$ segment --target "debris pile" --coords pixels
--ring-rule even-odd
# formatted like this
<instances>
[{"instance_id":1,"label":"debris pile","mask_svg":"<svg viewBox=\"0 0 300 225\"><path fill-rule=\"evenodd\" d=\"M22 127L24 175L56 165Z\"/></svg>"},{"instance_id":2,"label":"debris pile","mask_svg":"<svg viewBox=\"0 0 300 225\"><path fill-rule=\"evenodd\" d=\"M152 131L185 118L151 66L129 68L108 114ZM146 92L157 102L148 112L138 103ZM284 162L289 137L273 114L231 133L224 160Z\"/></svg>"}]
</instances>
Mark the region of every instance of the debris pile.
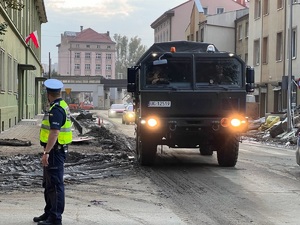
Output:
<instances>
[{"instance_id":1,"label":"debris pile","mask_svg":"<svg viewBox=\"0 0 300 225\"><path fill-rule=\"evenodd\" d=\"M287 130L287 118L286 113L278 113L276 114L272 114L265 116L267 117L260 118L256 120L249 121L249 130L245 135L244 133L244 137L258 142L279 144L287 146L292 146L297 144L297 139L298 129L300 126L300 115L293 116L293 122L295 125L289 133Z\"/></svg>"}]
</instances>

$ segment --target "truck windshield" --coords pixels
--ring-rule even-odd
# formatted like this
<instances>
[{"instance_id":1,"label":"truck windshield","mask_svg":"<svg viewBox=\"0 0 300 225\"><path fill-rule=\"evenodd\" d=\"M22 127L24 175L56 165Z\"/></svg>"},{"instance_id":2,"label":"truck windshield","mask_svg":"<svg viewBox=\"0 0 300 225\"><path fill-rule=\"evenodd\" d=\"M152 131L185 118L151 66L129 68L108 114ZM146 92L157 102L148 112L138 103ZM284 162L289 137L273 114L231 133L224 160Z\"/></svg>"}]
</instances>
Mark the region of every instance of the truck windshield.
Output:
<instances>
[{"instance_id":1,"label":"truck windshield","mask_svg":"<svg viewBox=\"0 0 300 225\"><path fill-rule=\"evenodd\" d=\"M147 87L164 86L162 85L168 86L174 88L181 88L185 89L187 88L191 88L192 82L192 62L190 58L181 58L176 57L168 59L168 64L159 65L155 65L151 62L143 68L146 75L145 78L145 83Z\"/></svg>"},{"instance_id":2,"label":"truck windshield","mask_svg":"<svg viewBox=\"0 0 300 225\"><path fill-rule=\"evenodd\" d=\"M222 57L203 57L196 56L193 61L193 57L189 57L175 56L168 58L166 64L153 65L153 59L152 59L141 65L141 78L143 82L143 87L152 89L155 88L171 89L175 90L180 89L191 89L194 87L193 83L194 81L197 87L210 86L215 85L216 88L222 86L225 88L229 88L242 87L243 83L242 81L243 65L237 58L231 57L226 58Z\"/></svg>"},{"instance_id":3,"label":"truck windshield","mask_svg":"<svg viewBox=\"0 0 300 225\"><path fill-rule=\"evenodd\" d=\"M242 65L237 59L233 58L226 59L222 58L216 59L209 59L209 60L201 58L196 58L196 82L197 86L200 85L214 84L218 85L237 86L242 86Z\"/></svg>"}]
</instances>

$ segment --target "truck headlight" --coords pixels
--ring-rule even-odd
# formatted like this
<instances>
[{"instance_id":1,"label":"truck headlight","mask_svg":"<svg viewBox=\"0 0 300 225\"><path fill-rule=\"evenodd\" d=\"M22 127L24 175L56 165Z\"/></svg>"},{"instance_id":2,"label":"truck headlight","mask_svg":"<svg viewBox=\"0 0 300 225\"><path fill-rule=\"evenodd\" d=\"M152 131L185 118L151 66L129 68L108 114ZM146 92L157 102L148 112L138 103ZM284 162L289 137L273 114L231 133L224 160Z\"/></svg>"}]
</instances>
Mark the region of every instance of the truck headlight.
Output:
<instances>
[{"instance_id":1,"label":"truck headlight","mask_svg":"<svg viewBox=\"0 0 300 225\"><path fill-rule=\"evenodd\" d=\"M160 125L159 119L154 117L149 117L145 119L142 119L140 122L140 123L147 126L147 127L151 129L156 129L154 130L158 129L158 128Z\"/></svg>"},{"instance_id":2,"label":"truck headlight","mask_svg":"<svg viewBox=\"0 0 300 225\"><path fill-rule=\"evenodd\" d=\"M154 127L157 126L158 123L156 119L152 118L150 118L147 122L147 123L150 127Z\"/></svg>"},{"instance_id":3,"label":"truck headlight","mask_svg":"<svg viewBox=\"0 0 300 225\"><path fill-rule=\"evenodd\" d=\"M239 127L241 125L242 121L236 118L233 118L231 121L231 125L234 127Z\"/></svg>"}]
</instances>

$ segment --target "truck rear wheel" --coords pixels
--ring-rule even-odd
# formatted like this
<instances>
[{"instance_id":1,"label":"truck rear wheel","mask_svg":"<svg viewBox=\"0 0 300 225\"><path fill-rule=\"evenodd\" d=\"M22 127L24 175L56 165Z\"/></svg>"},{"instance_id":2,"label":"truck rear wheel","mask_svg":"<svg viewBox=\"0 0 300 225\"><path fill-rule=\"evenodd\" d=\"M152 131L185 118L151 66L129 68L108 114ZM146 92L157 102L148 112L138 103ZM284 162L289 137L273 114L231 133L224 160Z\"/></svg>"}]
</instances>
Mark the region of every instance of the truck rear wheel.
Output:
<instances>
[{"instance_id":1,"label":"truck rear wheel","mask_svg":"<svg viewBox=\"0 0 300 225\"><path fill-rule=\"evenodd\" d=\"M150 141L145 141L141 136L137 134L136 139L136 158L139 164L145 166L149 166L153 164L155 160L156 156L157 149L157 145L154 143Z\"/></svg>"},{"instance_id":2,"label":"truck rear wheel","mask_svg":"<svg viewBox=\"0 0 300 225\"><path fill-rule=\"evenodd\" d=\"M218 148L217 153L218 164L221 166L226 167L233 167L236 165L238 157L239 145L239 141L237 136L235 135L233 135L226 138L223 138L223 140L222 145Z\"/></svg>"}]
</instances>

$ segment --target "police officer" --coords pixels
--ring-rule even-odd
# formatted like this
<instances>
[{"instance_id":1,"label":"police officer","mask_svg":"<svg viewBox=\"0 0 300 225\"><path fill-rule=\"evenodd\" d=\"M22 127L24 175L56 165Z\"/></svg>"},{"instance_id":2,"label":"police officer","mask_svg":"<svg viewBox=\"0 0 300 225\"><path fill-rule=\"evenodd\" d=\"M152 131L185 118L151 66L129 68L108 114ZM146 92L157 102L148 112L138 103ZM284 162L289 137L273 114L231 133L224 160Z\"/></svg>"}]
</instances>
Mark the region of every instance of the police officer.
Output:
<instances>
[{"instance_id":1,"label":"police officer","mask_svg":"<svg viewBox=\"0 0 300 225\"><path fill-rule=\"evenodd\" d=\"M71 143L72 139L70 112L67 103L61 98L60 94L63 83L56 79L47 79L44 84L47 90L47 97L50 104L49 112L44 115L40 131L40 143L44 148L44 152L42 157L43 171L43 177L44 197L46 205L44 209L44 214L38 217L34 217L33 221L38 223L38 225L62 225L62 214L64 210L65 203L64 184L63 178L64 170L64 163L66 156L67 146Z\"/></svg>"}]
</instances>

